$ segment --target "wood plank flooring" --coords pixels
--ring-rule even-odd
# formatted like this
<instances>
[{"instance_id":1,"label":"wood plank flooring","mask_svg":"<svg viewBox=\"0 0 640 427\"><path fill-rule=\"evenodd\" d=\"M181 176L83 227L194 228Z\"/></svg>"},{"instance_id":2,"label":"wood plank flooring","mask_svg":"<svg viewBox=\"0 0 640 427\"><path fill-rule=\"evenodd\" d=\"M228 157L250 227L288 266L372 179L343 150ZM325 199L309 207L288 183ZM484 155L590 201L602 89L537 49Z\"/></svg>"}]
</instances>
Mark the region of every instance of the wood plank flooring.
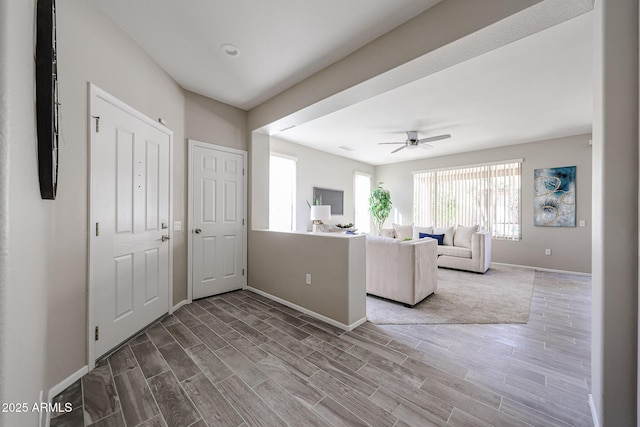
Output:
<instances>
[{"instance_id":1,"label":"wood plank flooring","mask_svg":"<svg viewBox=\"0 0 640 427\"><path fill-rule=\"evenodd\" d=\"M54 402L72 402L74 411L53 416L50 426L182 426L510 426L592 426L587 399L590 388L590 346L591 286L589 277L536 271L530 318L528 324L420 325L375 325L368 322L348 333L246 290L200 300L178 310L121 347L85 376L55 398Z\"/></svg>"}]
</instances>

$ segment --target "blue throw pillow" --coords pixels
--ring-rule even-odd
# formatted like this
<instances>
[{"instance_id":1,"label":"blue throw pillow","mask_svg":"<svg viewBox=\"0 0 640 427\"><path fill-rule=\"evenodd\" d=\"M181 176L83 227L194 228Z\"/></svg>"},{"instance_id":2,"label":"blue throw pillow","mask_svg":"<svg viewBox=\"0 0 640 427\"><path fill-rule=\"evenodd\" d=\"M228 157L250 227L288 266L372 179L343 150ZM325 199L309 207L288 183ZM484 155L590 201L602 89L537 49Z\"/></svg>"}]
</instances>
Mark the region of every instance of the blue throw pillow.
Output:
<instances>
[{"instance_id":1,"label":"blue throw pillow","mask_svg":"<svg viewBox=\"0 0 640 427\"><path fill-rule=\"evenodd\" d=\"M425 238L427 237L435 239L438 241L438 245L443 245L444 237L446 235L442 234L433 234L423 233L419 233L419 239Z\"/></svg>"}]
</instances>

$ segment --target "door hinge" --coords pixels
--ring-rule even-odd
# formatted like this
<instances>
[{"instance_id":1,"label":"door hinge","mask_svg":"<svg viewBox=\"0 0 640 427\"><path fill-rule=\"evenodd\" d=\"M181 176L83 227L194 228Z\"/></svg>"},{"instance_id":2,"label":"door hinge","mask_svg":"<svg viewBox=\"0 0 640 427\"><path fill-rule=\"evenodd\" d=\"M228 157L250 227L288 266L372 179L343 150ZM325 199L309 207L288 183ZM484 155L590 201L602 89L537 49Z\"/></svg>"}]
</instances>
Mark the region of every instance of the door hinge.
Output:
<instances>
[{"instance_id":1,"label":"door hinge","mask_svg":"<svg viewBox=\"0 0 640 427\"><path fill-rule=\"evenodd\" d=\"M245 225L245 220L243 217L242 221L242 225Z\"/></svg>"},{"instance_id":2,"label":"door hinge","mask_svg":"<svg viewBox=\"0 0 640 427\"><path fill-rule=\"evenodd\" d=\"M95 227L95 235L98 236L100 235L99 222L96 222Z\"/></svg>"},{"instance_id":3,"label":"door hinge","mask_svg":"<svg viewBox=\"0 0 640 427\"><path fill-rule=\"evenodd\" d=\"M245 170L243 167L242 172L243 177L245 174Z\"/></svg>"},{"instance_id":4,"label":"door hinge","mask_svg":"<svg viewBox=\"0 0 640 427\"><path fill-rule=\"evenodd\" d=\"M245 274L245 270L243 267L242 272L242 276L246 275Z\"/></svg>"},{"instance_id":5,"label":"door hinge","mask_svg":"<svg viewBox=\"0 0 640 427\"><path fill-rule=\"evenodd\" d=\"M95 132L98 133L99 133L99 126L100 116L90 116L95 119Z\"/></svg>"},{"instance_id":6,"label":"door hinge","mask_svg":"<svg viewBox=\"0 0 640 427\"><path fill-rule=\"evenodd\" d=\"M97 325L95 328L95 341L98 341L99 339L99 328Z\"/></svg>"}]
</instances>

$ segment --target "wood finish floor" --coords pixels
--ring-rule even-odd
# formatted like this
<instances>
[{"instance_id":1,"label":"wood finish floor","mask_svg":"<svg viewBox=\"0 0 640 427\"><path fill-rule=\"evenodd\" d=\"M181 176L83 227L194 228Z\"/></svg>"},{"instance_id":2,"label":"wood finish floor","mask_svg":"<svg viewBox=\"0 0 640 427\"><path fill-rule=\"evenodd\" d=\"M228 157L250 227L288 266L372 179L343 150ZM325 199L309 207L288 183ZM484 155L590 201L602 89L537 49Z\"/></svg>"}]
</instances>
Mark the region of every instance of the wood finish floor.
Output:
<instances>
[{"instance_id":1,"label":"wood finish floor","mask_svg":"<svg viewBox=\"0 0 640 427\"><path fill-rule=\"evenodd\" d=\"M589 277L543 272L536 272L529 324L505 325L399 325L377 326L369 322L348 333L248 291L239 291L197 301L175 312L124 345L76 383L55 398L57 402L72 402L74 411L53 417L50 426L269 426L529 426L592 426L587 399L590 387L590 340L591 286Z\"/></svg>"}]
</instances>

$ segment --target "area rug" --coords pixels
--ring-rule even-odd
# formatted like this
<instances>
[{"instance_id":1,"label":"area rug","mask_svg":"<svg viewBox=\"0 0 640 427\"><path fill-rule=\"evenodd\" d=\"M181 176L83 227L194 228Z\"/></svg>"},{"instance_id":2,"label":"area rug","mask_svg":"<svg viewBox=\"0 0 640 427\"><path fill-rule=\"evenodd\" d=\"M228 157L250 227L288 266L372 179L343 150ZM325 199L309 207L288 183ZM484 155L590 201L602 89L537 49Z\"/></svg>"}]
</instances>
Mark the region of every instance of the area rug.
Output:
<instances>
[{"instance_id":1,"label":"area rug","mask_svg":"<svg viewBox=\"0 0 640 427\"><path fill-rule=\"evenodd\" d=\"M438 288L436 292L412 308L407 307L400 303L368 295L366 303L367 320L375 324L448 324L489 323L494 324L527 323L529 316L530 306L535 274L534 270L502 265L494 265L484 274L480 274L441 268L438 269Z\"/></svg>"}]
</instances>

